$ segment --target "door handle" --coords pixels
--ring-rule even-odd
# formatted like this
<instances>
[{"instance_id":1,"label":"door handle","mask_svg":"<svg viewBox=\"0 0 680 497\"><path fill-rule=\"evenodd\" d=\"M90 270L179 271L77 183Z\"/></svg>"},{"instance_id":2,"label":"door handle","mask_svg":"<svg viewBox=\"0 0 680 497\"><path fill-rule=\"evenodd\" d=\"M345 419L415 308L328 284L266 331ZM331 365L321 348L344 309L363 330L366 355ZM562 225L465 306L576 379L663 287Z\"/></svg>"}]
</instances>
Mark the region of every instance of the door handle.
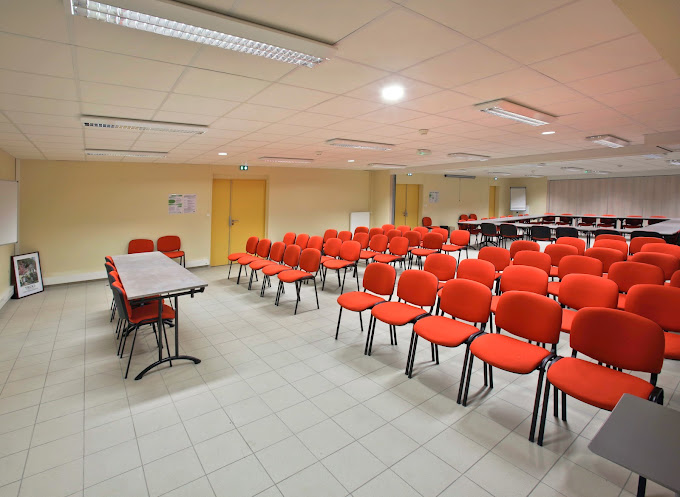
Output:
<instances>
[{"instance_id":1,"label":"door handle","mask_svg":"<svg viewBox=\"0 0 680 497\"><path fill-rule=\"evenodd\" d=\"M236 223L240 221L237 219L231 219L230 221L230 225L232 226Z\"/></svg>"}]
</instances>

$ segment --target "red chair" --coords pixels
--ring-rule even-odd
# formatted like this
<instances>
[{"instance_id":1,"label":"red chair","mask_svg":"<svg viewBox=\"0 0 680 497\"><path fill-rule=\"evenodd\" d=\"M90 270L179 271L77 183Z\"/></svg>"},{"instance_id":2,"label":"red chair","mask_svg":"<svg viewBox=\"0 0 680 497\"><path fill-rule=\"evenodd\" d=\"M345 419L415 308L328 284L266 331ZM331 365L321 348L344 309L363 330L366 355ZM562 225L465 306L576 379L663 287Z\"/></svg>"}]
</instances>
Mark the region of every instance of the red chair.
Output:
<instances>
[{"instance_id":1,"label":"red chair","mask_svg":"<svg viewBox=\"0 0 680 497\"><path fill-rule=\"evenodd\" d=\"M556 222L556 224L561 225L571 225L572 221L572 218L573 214L569 213L561 213L558 218Z\"/></svg>"},{"instance_id":2,"label":"red chair","mask_svg":"<svg viewBox=\"0 0 680 497\"><path fill-rule=\"evenodd\" d=\"M422 218L422 226L425 227L431 227L432 225L432 220L431 218L427 216Z\"/></svg>"},{"instance_id":3,"label":"red chair","mask_svg":"<svg viewBox=\"0 0 680 497\"><path fill-rule=\"evenodd\" d=\"M470 244L470 231L466 230L453 230L450 234L450 244L446 244L442 245L442 251L447 253L454 252L458 252L462 253L463 248L466 253L466 257L468 257L468 248Z\"/></svg>"},{"instance_id":4,"label":"red chair","mask_svg":"<svg viewBox=\"0 0 680 497\"><path fill-rule=\"evenodd\" d=\"M413 322L420 317L431 314L436 300L438 282L436 277L428 272L416 270L405 270L400 276L397 288L397 302L378 303L370 310L373 321L366 338L365 354L371 355L373 339L377 322L380 321L389 325L391 344L397 345L396 326L402 326ZM430 311L425 311L423 307L430 307Z\"/></svg>"},{"instance_id":5,"label":"red chair","mask_svg":"<svg viewBox=\"0 0 680 497\"><path fill-rule=\"evenodd\" d=\"M520 251L531 251L540 252L540 245L536 242L525 240L518 240L513 242L512 242L509 250L510 252L510 257L514 260L516 254Z\"/></svg>"},{"instance_id":6,"label":"red chair","mask_svg":"<svg viewBox=\"0 0 680 497\"><path fill-rule=\"evenodd\" d=\"M543 217L542 219L542 223L549 224L551 224L555 222L555 213L550 212L546 212Z\"/></svg>"},{"instance_id":7,"label":"red chair","mask_svg":"<svg viewBox=\"0 0 680 497\"><path fill-rule=\"evenodd\" d=\"M607 273L611 265L617 262L625 261L625 256L618 250L610 248L600 247L591 247L585 251L585 256L594 258L600 260L603 265L603 273Z\"/></svg>"},{"instance_id":8,"label":"red chair","mask_svg":"<svg viewBox=\"0 0 680 497\"><path fill-rule=\"evenodd\" d=\"M323 264L324 272L323 276L322 291L325 287L326 275L328 269L335 270L337 274L339 286L341 287L341 295L344 291L344 286L347 270L351 269L353 274L357 281L357 290L359 290L359 282L357 272L357 263L359 259L361 250L360 242L349 240L342 243L339 252L339 259L334 259L326 260ZM342 283L340 283L340 269L344 269Z\"/></svg>"},{"instance_id":9,"label":"red chair","mask_svg":"<svg viewBox=\"0 0 680 497\"><path fill-rule=\"evenodd\" d=\"M402 236L402 235L401 231L395 228L387 231L385 233L388 239L389 243L393 238Z\"/></svg>"},{"instance_id":10,"label":"red chair","mask_svg":"<svg viewBox=\"0 0 680 497\"><path fill-rule=\"evenodd\" d=\"M507 267L503 272L500 281L499 292L502 294L511 291L523 291L533 293L544 296L547 294L548 280L548 276L546 272L534 267L518 265L513 265ZM496 295L492 297L491 308L492 315L496 313L500 296ZM491 324L490 330L493 334L493 322Z\"/></svg>"},{"instance_id":11,"label":"red chair","mask_svg":"<svg viewBox=\"0 0 680 497\"><path fill-rule=\"evenodd\" d=\"M425 235L423 239L423 247L411 250L411 254L416 258L418 266L422 268L422 258L441 251L444 241L441 234L433 231Z\"/></svg>"},{"instance_id":12,"label":"red chair","mask_svg":"<svg viewBox=\"0 0 680 497\"><path fill-rule=\"evenodd\" d=\"M294 243L296 238L296 234L293 232L288 232L286 233L285 233L282 240L285 245L290 245Z\"/></svg>"},{"instance_id":13,"label":"red chair","mask_svg":"<svg viewBox=\"0 0 680 497\"><path fill-rule=\"evenodd\" d=\"M359 242L360 245L362 250L366 250L368 247L369 241L369 237L368 233L367 233L360 232L355 234L353 239L358 242Z\"/></svg>"},{"instance_id":14,"label":"red chair","mask_svg":"<svg viewBox=\"0 0 680 497\"><path fill-rule=\"evenodd\" d=\"M379 234L372 237L369 242L368 250L362 250L360 254L360 260L366 260L367 262L378 254L384 253L387 249L388 241L386 236L382 234Z\"/></svg>"},{"instance_id":15,"label":"red chair","mask_svg":"<svg viewBox=\"0 0 680 497\"><path fill-rule=\"evenodd\" d=\"M372 263L367 266L364 272L363 279L363 291L354 291L347 294L342 294L338 297L337 301L340 306L335 338L337 341L343 308L345 309L359 313L361 332L363 329L362 312L373 308L376 304L387 301L384 297L388 297L387 300L391 300L394 289L396 277L396 269L388 264ZM369 327L373 321L369 320Z\"/></svg>"},{"instance_id":16,"label":"red chair","mask_svg":"<svg viewBox=\"0 0 680 497\"><path fill-rule=\"evenodd\" d=\"M444 243L446 242L449 236L449 232L447 229L439 227L432 227L431 232L434 233L439 233L442 237Z\"/></svg>"},{"instance_id":17,"label":"red chair","mask_svg":"<svg viewBox=\"0 0 680 497\"><path fill-rule=\"evenodd\" d=\"M680 269L680 259L672 255L663 253L647 252L643 251L636 254L629 259L634 262L639 262L654 265L660 267L664 273L664 280L669 280L676 271Z\"/></svg>"},{"instance_id":18,"label":"red chair","mask_svg":"<svg viewBox=\"0 0 680 497\"><path fill-rule=\"evenodd\" d=\"M128 254L142 253L154 251L154 241L147 239L134 239L129 242L128 247Z\"/></svg>"},{"instance_id":19,"label":"red chair","mask_svg":"<svg viewBox=\"0 0 680 497\"><path fill-rule=\"evenodd\" d=\"M185 251L180 250L181 246L181 241L179 236L163 236L158 239L156 244L157 250L163 253L168 257L172 259L179 258L181 263L185 268Z\"/></svg>"},{"instance_id":20,"label":"red chair","mask_svg":"<svg viewBox=\"0 0 680 497\"><path fill-rule=\"evenodd\" d=\"M577 255L584 255L585 249L586 249L586 245L585 241L579 238L573 237L558 237L555 243L559 245L561 244L574 246L577 250Z\"/></svg>"},{"instance_id":21,"label":"red chair","mask_svg":"<svg viewBox=\"0 0 680 497\"><path fill-rule=\"evenodd\" d=\"M546 253L527 250L523 250L516 253L512 262L513 265L518 265L531 266L540 269L550 276L551 268L551 257Z\"/></svg>"},{"instance_id":22,"label":"red chair","mask_svg":"<svg viewBox=\"0 0 680 497\"><path fill-rule=\"evenodd\" d=\"M245 248L245 252L240 252L229 254L228 258L229 262L229 266L228 279L230 276L231 268L234 262L238 261L242 257L248 255L254 255L256 251L259 240L259 237L252 236L247 239Z\"/></svg>"},{"instance_id":23,"label":"red chair","mask_svg":"<svg viewBox=\"0 0 680 497\"><path fill-rule=\"evenodd\" d=\"M323 238L324 242L326 242L331 238L337 238L338 236L338 231L334 229L327 229L324 233Z\"/></svg>"},{"instance_id":24,"label":"red chair","mask_svg":"<svg viewBox=\"0 0 680 497\"><path fill-rule=\"evenodd\" d=\"M669 286L674 287L680 288L680 271L676 271L672 276L669 283L668 284Z\"/></svg>"},{"instance_id":25,"label":"red chair","mask_svg":"<svg viewBox=\"0 0 680 497\"><path fill-rule=\"evenodd\" d=\"M586 214L585 216L581 217L581 221L578 224L578 226L594 226L596 222L597 218L596 218L595 214Z\"/></svg>"},{"instance_id":26,"label":"red chair","mask_svg":"<svg viewBox=\"0 0 680 497\"><path fill-rule=\"evenodd\" d=\"M615 228L616 226L617 221L616 217L612 214L606 214L599 217L600 222L596 225L599 227L606 228Z\"/></svg>"},{"instance_id":27,"label":"red chair","mask_svg":"<svg viewBox=\"0 0 680 497\"><path fill-rule=\"evenodd\" d=\"M626 257L627 259L629 249L628 244L624 241L609 239L596 239L592 246L595 248L608 248L612 249L617 250L623 255L625 261Z\"/></svg>"},{"instance_id":28,"label":"red chair","mask_svg":"<svg viewBox=\"0 0 680 497\"><path fill-rule=\"evenodd\" d=\"M251 271L248 289L251 289L254 274L259 270L263 269L266 265L278 264L282 263L283 257L287 245L283 242L274 242L271 246L269 254L269 258L262 258L254 260L249 264Z\"/></svg>"},{"instance_id":29,"label":"red chair","mask_svg":"<svg viewBox=\"0 0 680 497\"><path fill-rule=\"evenodd\" d=\"M478 219L476 214L472 213L470 215L469 213L468 219L471 220L476 220Z\"/></svg>"},{"instance_id":30,"label":"red chair","mask_svg":"<svg viewBox=\"0 0 680 497\"><path fill-rule=\"evenodd\" d=\"M496 273L496 279L499 278L505 268L509 266L511 261L509 250L499 247L488 247L488 246L481 249L478 254L478 259L490 262L494 265Z\"/></svg>"},{"instance_id":31,"label":"red chair","mask_svg":"<svg viewBox=\"0 0 680 497\"><path fill-rule=\"evenodd\" d=\"M456 274L457 260L450 255L438 253L434 253L426 257L423 270L434 274L438 280L438 289L441 289L446 282L454 278Z\"/></svg>"},{"instance_id":32,"label":"red chair","mask_svg":"<svg viewBox=\"0 0 680 497\"><path fill-rule=\"evenodd\" d=\"M489 318L491 298L491 290L477 281L454 279L447 282L441 290L440 303L440 309L443 314L449 314L452 318L436 315L429 315L415 321L412 333L411 342L407 359L406 372L411 379L413 372L418 338L421 337L430 342L434 363L439 364L438 346L455 347L464 344L469 345L470 340L483 331ZM467 323L480 323L480 329L473 325ZM469 354L466 350L466 359Z\"/></svg>"},{"instance_id":33,"label":"red chair","mask_svg":"<svg viewBox=\"0 0 680 497\"><path fill-rule=\"evenodd\" d=\"M396 227L392 224L385 224L383 225L382 226L383 231L385 234L390 230L396 229L394 228Z\"/></svg>"},{"instance_id":34,"label":"red chair","mask_svg":"<svg viewBox=\"0 0 680 497\"><path fill-rule=\"evenodd\" d=\"M241 272L244 267L249 265L256 260L261 259L268 259L271 247L271 240L267 239L260 239L257 245L256 253L253 255L246 255L238 259L237 261L240 265L237 280L238 285L240 281ZM252 281L252 273L251 275L251 283Z\"/></svg>"},{"instance_id":35,"label":"red chair","mask_svg":"<svg viewBox=\"0 0 680 497\"><path fill-rule=\"evenodd\" d=\"M344 230L339 232L337 237L343 242L347 241L352 240L352 235L351 231L348 231Z\"/></svg>"},{"instance_id":36,"label":"red chair","mask_svg":"<svg viewBox=\"0 0 680 497\"><path fill-rule=\"evenodd\" d=\"M626 240L624 236L618 234L606 233L602 233L604 234L599 234L595 236L595 241L602 240L609 240L626 243Z\"/></svg>"},{"instance_id":37,"label":"red chair","mask_svg":"<svg viewBox=\"0 0 680 497\"><path fill-rule=\"evenodd\" d=\"M318 235L315 235L310 237L305 248L313 248L322 251L323 249L324 242L323 241L323 237Z\"/></svg>"},{"instance_id":38,"label":"red chair","mask_svg":"<svg viewBox=\"0 0 680 497\"><path fill-rule=\"evenodd\" d=\"M613 281L606 278L585 274L572 273L565 276L562 281L558 300L563 307L561 331L570 333L575 315L578 310L587 307L599 307L615 309L617 305L619 292L618 285Z\"/></svg>"},{"instance_id":39,"label":"red chair","mask_svg":"<svg viewBox=\"0 0 680 497\"><path fill-rule=\"evenodd\" d=\"M551 259L551 264L550 277L558 277L558 269L561 261L564 257L572 255L578 255L578 249L571 245L554 243L556 244L547 245L544 250L544 253L549 255Z\"/></svg>"},{"instance_id":40,"label":"red chair","mask_svg":"<svg viewBox=\"0 0 680 497\"><path fill-rule=\"evenodd\" d=\"M649 319L624 311L602 308L588 308L578 311L574 319L570 336L571 357L555 359L548 368L538 442L542 446L551 384L562 391L562 419L566 422L566 395L570 396L596 407L612 411L624 393L630 394L659 403L663 403L663 390L655 386L657 377L663 365L664 345L664 333L658 325ZM620 370L628 370L651 373L649 382ZM609 367L576 357L578 352L582 354Z\"/></svg>"},{"instance_id":41,"label":"red chair","mask_svg":"<svg viewBox=\"0 0 680 497\"><path fill-rule=\"evenodd\" d=\"M631 239L629 247L630 254L633 255L641 251L644 245L651 244L666 244L665 240L661 238L640 236Z\"/></svg>"},{"instance_id":42,"label":"red chair","mask_svg":"<svg viewBox=\"0 0 680 497\"><path fill-rule=\"evenodd\" d=\"M465 259L459 263L457 273L457 278L470 280L478 282L489 288L491 291L496 277L496 273L494 265L488 261L477 259Z\"/></svg>"},{"instance_id":43,"label":"red chair","mask_svg":"<svg viewBox=\"0 0 680 497\"><path fill-rule=\"evenodd\" d=\"M382 235L384 234L384 230L381 228L371 228L369 231L369 241L376 235Z\"/></svg>"},{"instance_id":44,"label":"red chair","mask_svg":"<svg viewBox=\"0 0 680 497\"><path fill-rule=\"evenodd\" d=\"M633 229L642 227L643 221L642 216L638 215L630 215L625 218L623 224L622 228Z\"/></svg>"},{"instance_id":45,"label":"red chair","mask_svg":"<svg viewBox=\"0 0 680 497\"><path fill-rule=\"evenodd\" d=\"M403 265L405 258L408 253L409 245L408 239L404 237L399 236L394 238L389 242L388 249L388 253L376 254L373 258L374 262L377 262L396 265L397 261Z\"/></svg>"},{"instance_id":46,"label":"red chair","mask_svg":"<svg viewBox=\"0 0 680 497\"><path fill-rule=\"evenodd\" d=\"M657 266L633 261L626 261L612 264L609 269L608 278L617 284L619 292L617 308L621 309L625 309L627 294L634 285L647 284L663 285L664 278L663 270Z\"/></svg>"},{"instance_id":47,"label":"red chair","mask_svg":"<svg viewBox=\"0 0 680 497\"><path fill-rule=\"evenodd\" d=\"M458 219L458 226L460 230L467 230L471 226L465 222L469 220L468 219L468 215L466 214L461 214Z\"/></svg>"},{"instance_id":48,"label":"red chair","mask_svg":"<svg viewBox=\"0 0 680 497\"><path fill-rule=\"evenodd\" d=\"M496 326L519 338L498 334L483 333L472 340L469 346L469 363L464 365L459 392L459 400L465 384L462 405L467 405L473 361L476 356L488 367L488 386L493 389L493 366L517 374L529 374L538 369L539 373L530 430L529 440L533 441L537 422L544 374L550 362L556 355L556 349L560 333L561 309L558 303L546 297L529 292L513 291L503 294L499 300L496 315ZM550 350L519 339L551 345Z\"/></svg>"},{"instance_id":49,"label":"red chair","mask_svg":"<svg viewBox=\"0 0 680 497\"><path fill-rule=\"evenodd\" d=\"M406 232L411 231L411 227L406 225L400 225L395 228L400 231L402 235L403 236Z\"/></svg>"},{"instance_id":50,"label":"red chair","mask_svg":"<svg viewBox=\"0 0 680 497\"><path fill-rule=\"evenodd\" d=\"M310 237L307 233L302 233L297 235L295 242L295 244L299 246L302 251L306 248L307 248Z\"/></svg>"},{"instance_id":51,"label":"red chair","mask_svg":"<svg viewBox=\"0 0 680 497\"><path fill-rule=\"evenodd\" d=\"M420 226L412 228L414 229L412 230L420 233L421 237L421 239L427 234L429 233L429 229L425 227Z\"/></svg>"},{"instance_id":52,"label":"red chair","mask_svg":"<svg viewBox=\"0 0 680 497\"><path fill-rule=\"evenodd\" d=\"M665 286L641 284L632 288L628 295L625 310L652 320L665 330L664 337L664 357L673 360L680 360L680 312L680 288Z\"/></svg>"},{"instance_id":53,"label":"red chair","mask_svg":"<svg viewBox=\"0 0 680 497\"><path fill-rule=\"evenodd\" d=\"M340 249L342 245L342 241L338 238L330 238L325 241L322 253L321 264L322 264L329 260L334 260L338 258L340 253Z\"/></svg>"},{"instance_id":54,"label":"red chair","mask_svg":"<svg viewBox=\"0 0 680 497\"><path fill-rule=\"evenodd\" d=\"M574 273L583 274L588 274L600 277L603 273L603 266L601 261L590 257L575 255L569 255L562 258L558 268L558 279L562 280L566 275ZM559 295L561 281L551 281L548 285L548 293L558 298Z\"/></svg>"},{"instance_id":55,"label":"red chair","mask_svg":"<svg viewBox=\"0 0 680 497\"><path fill-rule=\"evenodd\" d=\"M285 248L282 264L273 264L267 265L262 268L263 280L260 295L262 297L264 296L266 285L271 286L270 281L271 276L277 275L284 271L294 269L298 267L300 258L301 250L298 245L290 245Z\"/></svg>"},{"instance_id":56,"label":"red chair","mask_svg":"<svg viewBox=\"0 0 680 497\"><path fill-rule=\"evenodd\" d=\"M660 216L656 215L654 216L650 216L650 218L648 221L648 225L651 225L656 224L668 219L666 216Z\"/></svg>"},{"instance_id":57,"label":"red chair","mask_svg":"<svg viewBox=\"0 0 680 497\"><path fill-rule=\"evenodd\" d=\"M309 281L313 281L317 305L317 309L319 309L318 295L316 283L316 274L319 269L321 261L321 252L312 248L306 248L301 253L300 258L299 269L292 269L283 271L278 274L279 284L275 305L279 305L280 299L283 289L285 283L294 283L296 288L296 301L294 313L295 315L301 298L300 293L302 282Z\"/></svg>"},{"instance_id":58,"label":"red chair","mask_svg":"<svg viewBox=\"0 0 680 497\"><path fill-rule=\"evenodd\" d=\"M642 247L641 252L644 253L652 252L653 253L661 253L675 256L676 258L680 259L680 246L676 245L668 244L647 244Z\"/></svg>"},{"instance_id":59,"label":"red chair","mask_svg":"<svg viewBox=\"0 0 680 497\"><path fill-rule=\"evenodd\" d=\"M364 233L369 234L369 228L365 226L357 226L354 231L354 235L358 234L359 233Z\"/></svg>"}]
</instances>

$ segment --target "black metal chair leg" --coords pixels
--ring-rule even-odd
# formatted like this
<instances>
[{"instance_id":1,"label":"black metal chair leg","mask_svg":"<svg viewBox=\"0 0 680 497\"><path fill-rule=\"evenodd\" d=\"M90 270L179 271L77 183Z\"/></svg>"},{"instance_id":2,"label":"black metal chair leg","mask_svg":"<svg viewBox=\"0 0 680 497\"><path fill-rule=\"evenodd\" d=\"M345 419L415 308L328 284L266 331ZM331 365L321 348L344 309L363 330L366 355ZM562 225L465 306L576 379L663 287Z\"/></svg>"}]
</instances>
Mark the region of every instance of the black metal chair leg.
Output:
<instances>
[{"instance_id":1,"label":"black metal chair leg","mask_svg":"<svg viewBox=\"0 0 680 497\"><path fill-rule=\"evenodd\" d=\"M317 309L321 308L319 306L319 304L318 295L316 283L316 279L314 277L313 280L315 292L315 294L317 305Z\"/></svg>"},{"instance_id":2,"label":"black metal chair leg","mask_svg":"<svg viewBox=\"0 0 680 497\"><path fill-rule=\"evenodd\" d=\"M361 311L357 314L359 314L360 326L360 328L362 332L364 331L363 324L362 316Z\"/></svg>"},{"instance_id":3,"label":"black metal chair leg","mask_svg":"<svg viewBox=\"0 0 680 497\"><path fill-rule=\"evenodd\" d=\"M340 306L338 320L337 324L336 331L335 339L337 340L339 331L340 324L342 312L343 308L341 307Z\"/></svg>"},{"instance_id":4,"label":"black metal chair leg","mask_svg":"<svg viewBox=\"0 0 680 497\"><path fill-rule=\"evenodd\" d=\"M124 378L127 379L131 362L132 354L133 356L134 347L136 340L137 332L139 328L139 326L135 327L135 331L132 342L131 349L129 356L129 358Z\"/></svg>"},{"instance_id":5,"label":"black metal chair leg","mask_svg":"<svg viewBox=\"0 0 680 497\"><path fill-rule=\"evenodd\" d=\"M408 377L412 379L412 375L414 366L415 358L417 347L418 336L415 332L414 334L413 347L413 351L410 358L409 371Z\"/></svg>"},{"instance_id":6,"label":"black metal chair leg","mask_svg":"<svg viewBox=\"0 0 680 497\"><path fill-rule=\"evenodd\" d=\"M646 478L641 476L639 476L637 493L637 497L645 497L646 489Z\"/></svg>"},{"instance_id":7,"label":"black metal chair leg","mask_svg":"<svg viewBox=\"0 0 680 497\"><path fill-rule=\"evenodd\" d=\"M465 406L467 405L467 402L470 384L471 378L472 370L474 355L470 353L468 366L468 370L466 375L466 379L465 390L462 405Z\"/></svg>"},{"instance_id":8,"label":"black metal chair leg","mask_svg":"<svg viewBox=\"0 0 680 497\"><path fill-rule=\"evenodd\" d=\"M459 382L459 390L457 398L457 404L461 404L462 399L462 395L465 384L465 379L467 370L467 366L470 353L469 350L469 342L466 346L465 356L464 357L464 361Z\"/></svg>"},{"instance_id":9,"label":"black metal chair leg","mask_svg":"<svg viewBox=\"0 0 680 497\"><path fill-rule=\"evenodd\" d=\"M567 397L565 392L562 392L562 420L566 422L567 420L567 416L566 403Z\"/></svg>"},{"instance_id":10,"label":"black metal chair leg","mask_svg":"<svg viewBox=\"0 0 680 497\"><path fill-rule=\"evenodd\" d=\"M536 392L535 399L534 408L532 414L532 420L530 428L529 439L530 442L534 442L535 436L535 431L537 423L538 417L538 412L540 405L541 392L545 371L542 367L539 371L539 375Z\"/></svg>"},{"instance_id":11,"label":"black metal chair leg","mask_svg":"<svg viewBox=\"0 0 680 497\"><path fill-rule=\"evenodd\" d=\"M414 338L416 334L413 330L412 332L409 349L406 362L405 373L407 376L409 373L409 369L411 360L411 356L413 352L413 348Z\"/></svg>"},{"instance_id":12,"label":"black metal chair leg","mask_svg":"<svg viewBox=\"0 0 680 497\"><path fill-rule=\"evenodd\" d=\"M538 442L539 447L543 445L545 426L549 401L550 391L550 382L546 377L546 383L543 398L543 404L540 424Z\"/></svg>"}]
</instances>

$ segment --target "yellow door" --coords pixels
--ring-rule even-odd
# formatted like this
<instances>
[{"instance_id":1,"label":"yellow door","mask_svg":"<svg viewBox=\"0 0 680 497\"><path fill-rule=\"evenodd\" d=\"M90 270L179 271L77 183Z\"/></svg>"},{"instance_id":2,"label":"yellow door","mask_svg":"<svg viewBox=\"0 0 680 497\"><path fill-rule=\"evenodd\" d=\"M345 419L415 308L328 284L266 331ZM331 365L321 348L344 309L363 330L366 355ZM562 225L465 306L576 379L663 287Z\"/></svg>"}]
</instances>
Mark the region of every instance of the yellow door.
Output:
<instances>
[{"instance_id":1,"label":"yellow door","mask_svg":"<svg viewBox=\"0 0 680 497\"><path fill-rule=\"evenodd\" d=\"M406 206L407 198L407 185L403 184L397 184L395 193L394 222L395 226L403 225L405 221Z\"/></svg>"},{"instance_id":2,"label":"yellow door","mask_svg":"<svg viewBox=\"0 0 680 497\"><path fill-rule=\"evenodd\" d=\"M488 217L493 218L498 217L498 207L496 201L496 186L489 186L489 212Z\"/></svg>"},{"instance_id":3,"label":"yellow door","mask_svg":"<svg viewBox=\"0 0 680 497\"><path fill-rule=\"evenodd\" d=\"M212 266L228 264L228 253L245 251L245 243L250 236L264 237L265 229L266 182L262 180L239 180L213 179L211 233L211 257L210 262Z\"/></svg>"},{"instance_id":4,"label":"yellow door","mask_svg":"<svg viewBox=\"0 0 680 497\"><path fill-rule=\"evenodd\" d=\"M421 185L415 184L397 184L395 195L395 213L394 211L395 226L406 225L414 227L419 225L420 203L420 191Z\"/></svg>"}]
</instances>

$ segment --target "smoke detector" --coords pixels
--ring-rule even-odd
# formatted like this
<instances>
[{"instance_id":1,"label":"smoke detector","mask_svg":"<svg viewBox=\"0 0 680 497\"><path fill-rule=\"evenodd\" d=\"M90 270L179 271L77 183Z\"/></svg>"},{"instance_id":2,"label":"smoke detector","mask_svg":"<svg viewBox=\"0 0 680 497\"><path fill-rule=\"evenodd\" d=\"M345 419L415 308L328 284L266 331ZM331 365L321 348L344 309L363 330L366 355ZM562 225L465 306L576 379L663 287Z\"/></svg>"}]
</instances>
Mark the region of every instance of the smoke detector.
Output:
<instances>
[{"instance_id":1,"label":"smoke detector","mask_svg":"<svg viewBox=\"0 0 680 497\"><path fill-rule=\"evenodd\" d=\"M418 132L420 135L427 135L427 134L429 131L429 129L419 129Z\"/></svg>"},{"instance_id":2,"label":"smoke detector","mask_svg":"<svg viewBox=\"0 0 680 497\"><path fill-rule=\"evenodd\" d=\"M428 149L418 149L417 152L417 154L422 156L431 155L432 151Z\"/></svg>"}]
</instances>

